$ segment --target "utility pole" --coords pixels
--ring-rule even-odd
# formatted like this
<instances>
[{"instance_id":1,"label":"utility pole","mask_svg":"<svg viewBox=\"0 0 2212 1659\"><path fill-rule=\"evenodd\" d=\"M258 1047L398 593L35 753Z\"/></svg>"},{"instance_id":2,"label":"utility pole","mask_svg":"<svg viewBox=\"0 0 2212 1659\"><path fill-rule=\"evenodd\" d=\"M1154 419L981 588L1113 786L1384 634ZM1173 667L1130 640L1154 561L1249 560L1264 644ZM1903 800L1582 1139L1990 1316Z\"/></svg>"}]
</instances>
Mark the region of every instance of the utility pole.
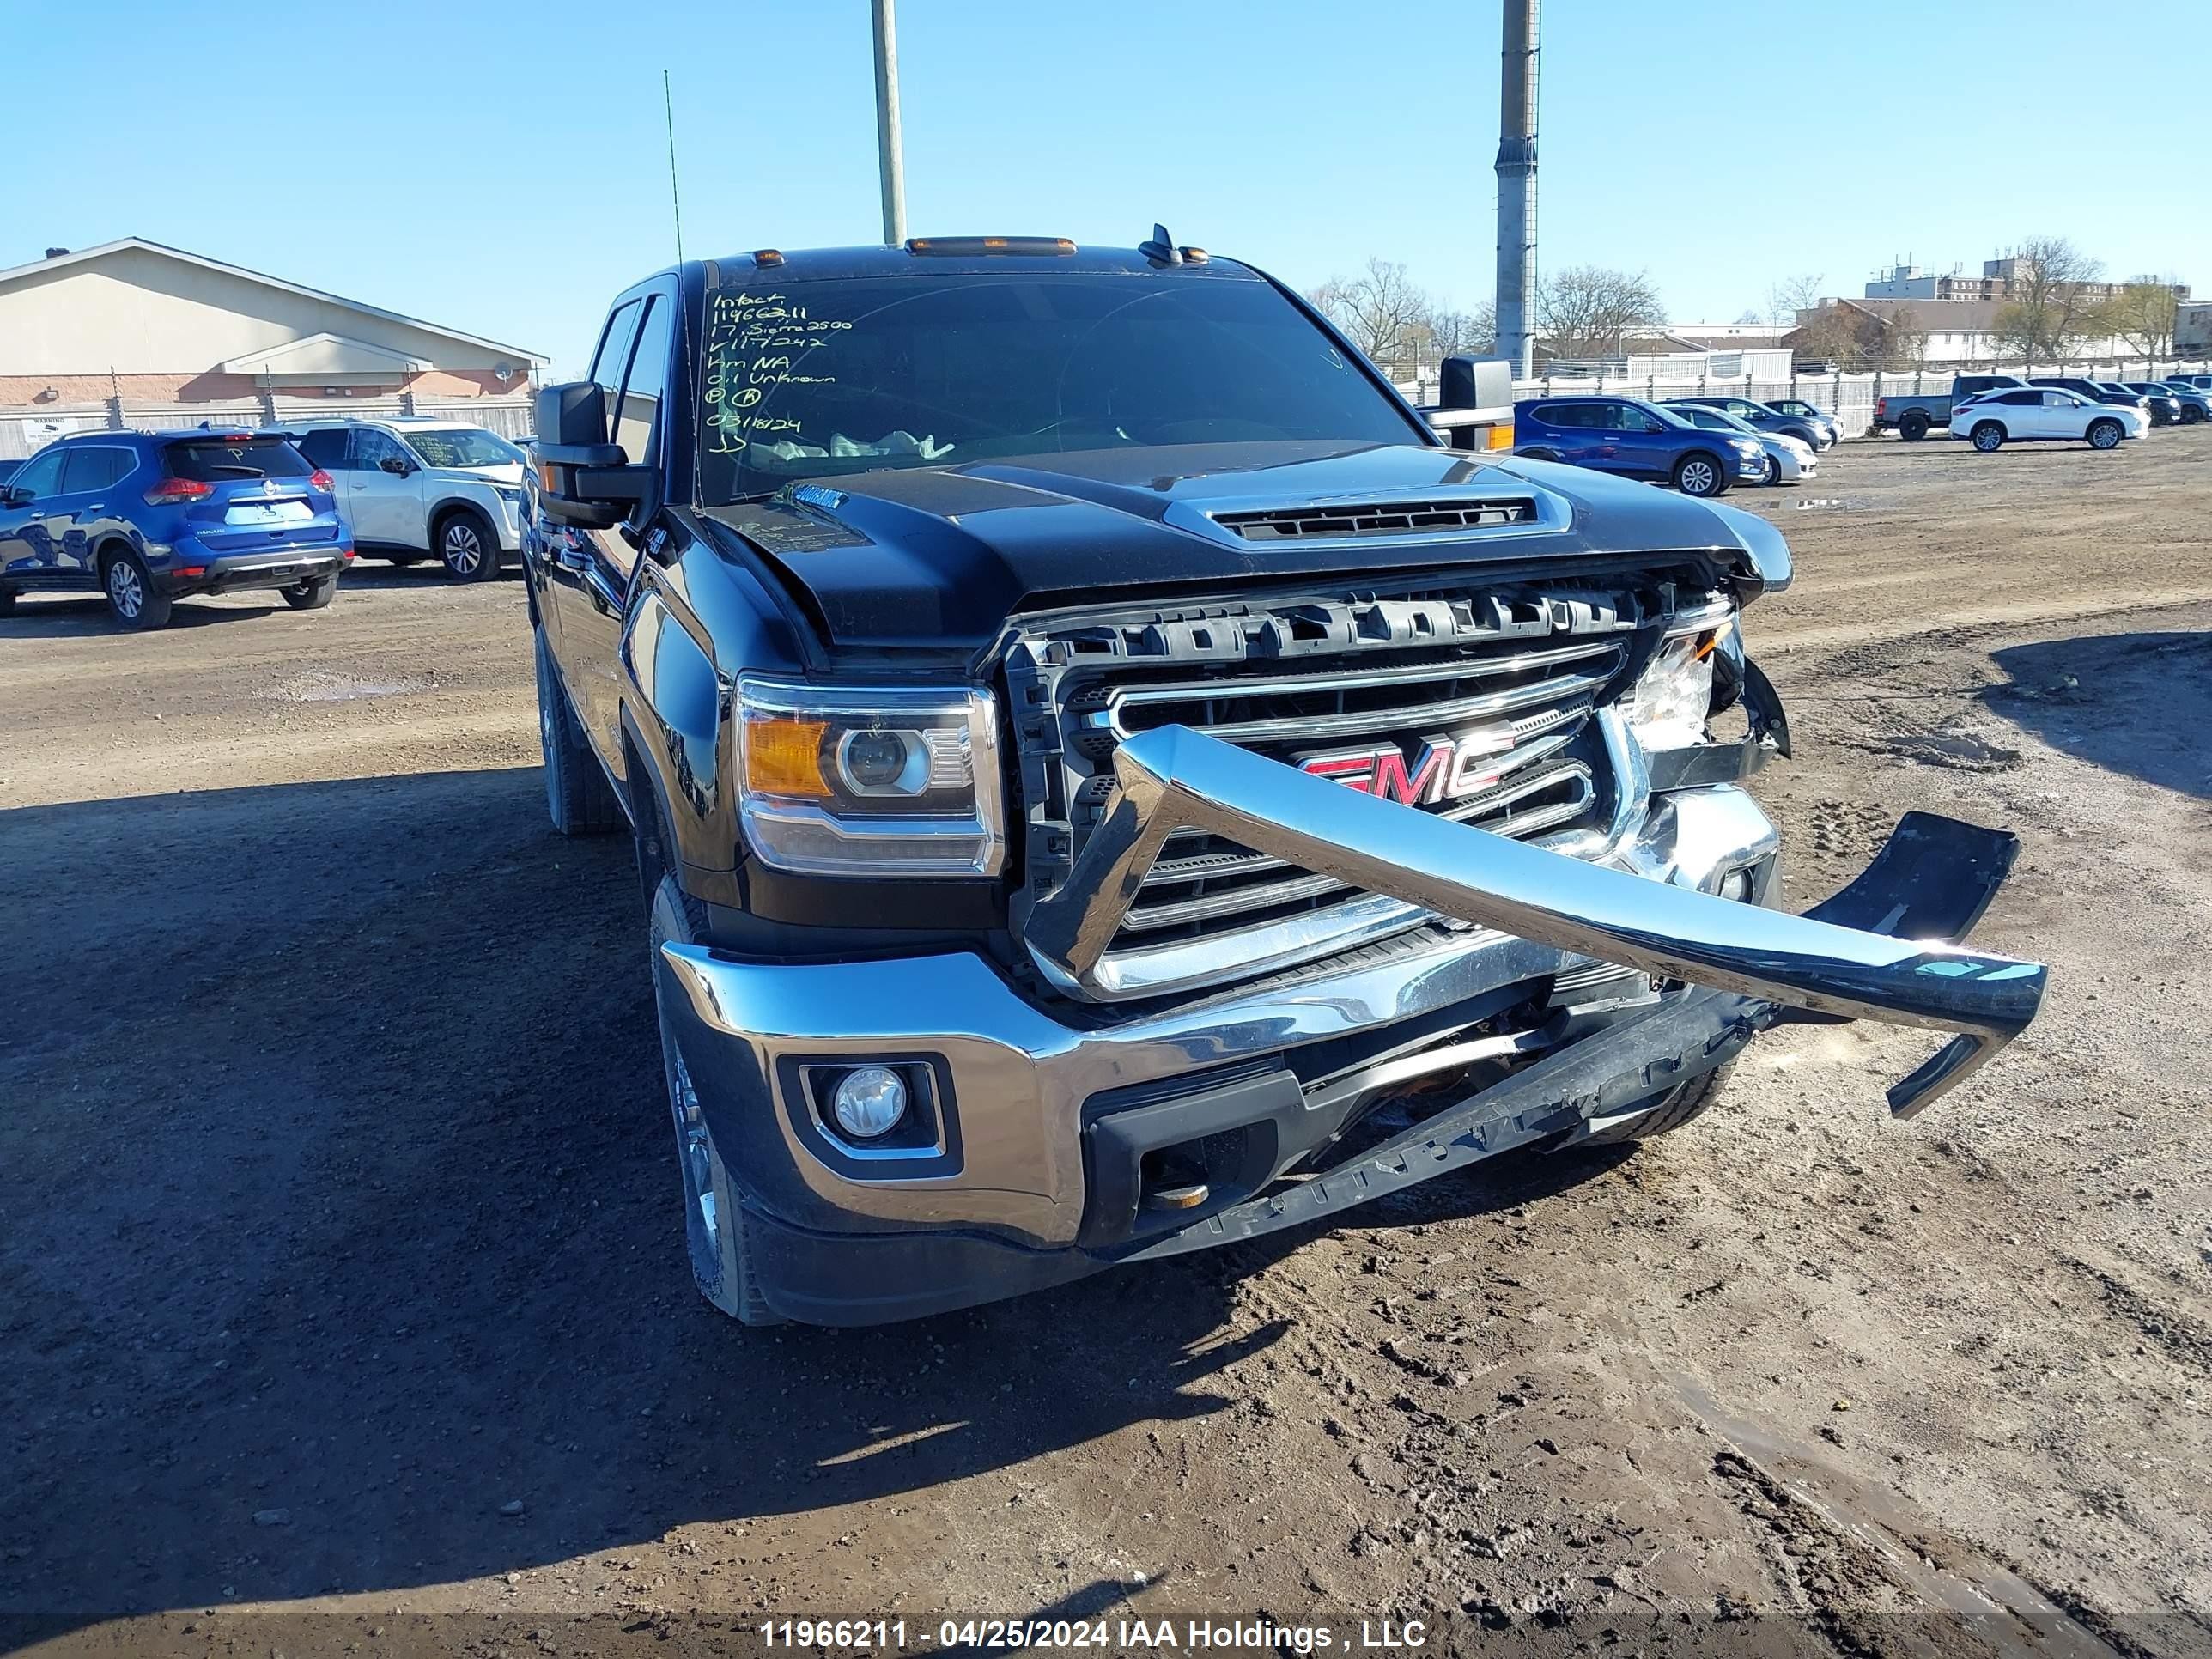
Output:
<instances>
[{"instance_id":1,"label":"utility pole","mask_svg":"<svg viewBox=\"0 0 2212 1659\"><path fill-rule=\"evenodd\" d=\"M875 79L884 236L886 246L900 246L907 239L897 82L896 33L892 0L872 0Z\"/></svg>"},{"instance_id":2,"label":"utility pole","mask_svg":"<svg viewBox=\"0 0 2212 1659\"><path fill-rule=\"evenodd\" d=\"M1536 251L1538 56L1540 0L1503 0L1500 144L1497 156L1496 349L1511 362L1516 380L1532 377Z\"/></svg>"}]
</instances>

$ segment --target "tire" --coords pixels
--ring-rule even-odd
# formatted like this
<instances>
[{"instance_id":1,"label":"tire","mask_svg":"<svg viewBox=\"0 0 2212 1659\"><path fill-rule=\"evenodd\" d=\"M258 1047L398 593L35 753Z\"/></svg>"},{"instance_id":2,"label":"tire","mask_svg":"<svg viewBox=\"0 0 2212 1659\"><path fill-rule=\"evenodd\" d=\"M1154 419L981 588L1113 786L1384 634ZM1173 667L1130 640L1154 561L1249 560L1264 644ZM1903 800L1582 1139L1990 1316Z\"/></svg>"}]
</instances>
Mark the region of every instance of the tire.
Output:
<instances>
[{"instance_id":1,"label":"tire","mask_svg":"<svg viewBox=\"0 0 2212 1659\"><path fill-rule=\"evenodd\" d=\"M1905 416L1900 422L1899 428L1900 438L1906 441L1919 441L1925 439L1931 423L1929 416L1923 412L1912 411Z\"/></svg>"},{"instance_id":2,"label":"tire","mask_svg":"<svg viewBox=\"0 0 2212 1659\"><path fill-rule=\"evenodd\" d=\"M542 629L532 629L542 752L550 818L556 832L568 837L603 835L623 827L626 822L619 802L576 718L550 659Z\"/></svg>"},{"instance_id":3,"label":"tire","mask_svg":"<svg viewBox=\"0 0 2212 1659\"><path fill-rule=\"evenodd\" d=\"M484 515L471 507L457 507L441 516L434 529L434 541L440 560L451 577L459 580L487 580L497 574L501 553L496 536Z\"/></svg>"},{"instance_id":4,"label":"tire","mask_svg":"<svg viewBox=\"0 0 2212 1659\"><path fill-rule=\"evenodd\" d=\"M2093 421L2086 432L2087 441L2093 448L2099 450L2110 450L2117 447L2123 441L2124 434L2120 422L2107 417Z\"/></svg>"},{"instance_id":5,"label":"tire","mask_svg":"<svg viewBox=\"0 0 2212 1659\"><path fill-rule=\"evenodd\" d=\"M0 588L0 616L13 614L16 605L17 593L12 589Z\"/></svg>"},{"instance_id":6,"label":"tire","mask_svg":"<svg viewBox=\"0 0 2212 1659\"><path fill-rule=\"evenodd\" d=\"M331 602L338 585L338 575L334 573L324 577L307 580L281 591L287 605L296 611L325 608Z\"/></svg>"},{"instance_id":7,"label":"tire","mask_svg":"<svg viewBox=\"0 0 2212 1659\"><path fill-rule=\"evenodd\" d=\"M1539 447L1516 451L1516 455L1520 458L1556 463L1561 459L1556 453L1548 449Z\"/></svg>"},{"instance_id":8,"label":"tire","mask_svg":"<svg viewBox=\"0 0 2212 1659\"><path fill-rule=\"evenodd\" d=\"M1767 468L1765 481L1768 486L1778 487L1783 482L1783 472L1781 462L1778 457L1769 456L1767 459Z\"/></svg>"},{"instance_id":9,"label":"tire","mask_svg":"<svg viewBox=\"0 0 2212 1659\"><path fill-rule=\"evenodd\" d=\"M1995 422L1984 422L1974 427L1971 434L1971 441L1977 450L1982 453L1994 453L2003 446L2007 435L2004 428Z\"/></svg>"},{"instance_id":10,"label":"tire","mask_svg":"<svg viewBox=\"0 0 2212 1659\"><path fill-rule=\"evenodd\" d=\"M1673 483L1680 493L1698 498L1710 498L1723 494L1729 485L1724 467L1716 458L1705 452L1694 452L1677 461L1673 474Z\"/></svg>"},{"instance_id":11,"label":"tire","mask_svg":"<svg viewBox=\"0 0 2212 1659\"><path fill-rule=\"evenodd\" d=\"M2206 420L2207 411L2193 404L2185 405L2180 419L2180 423L2184 425L2199 423Z\"/></svg>"},{"instance_id":12,"label":"tire","mask_svg":"<svg viewBox=\"0 0 2212 1659\"><path fill-rule=\"evenodd\" d=\"M101 564L101 581L112 617L123 628L142 631L158 629L169 623L173 605L171 597L155 589L146 567L135 553L125 550L109 555Z\"/></svg>"},{"instance_id":13,"label":"tire","mask_svg":"<svg viewBox=\"0 0 2212 1659\"><path fill-rule=\"evenodd\" d=\"M676 1036L658 969L661 945L694 941L681 894L674 878L664 876L655 893L651 911L648 943L667 1098L677 1142L676 1150L683 1194L687 1253L696 1288L714 1308L748 1326L767 1326L784 1322L769 1305L757 1284L744 1207L726 1165L702 1114Z\"/></svg>"},{"instance_id":14,"label":"tire","mask_svg":"<svg viewBox=\"0 0 2212 1659\"><path fill-rule=\"evenodd\" d=\"M1650 1097L1650 1103L1640 1103L1629 1109L1636 1115L1619 1114L1573 1144L1579 1146L1617 1145L1648 1139L1680 1127L1703 1114L1720 1094L1735 1063L1732 1060L1710 1072Z\"/></svg>"}]
</instances>

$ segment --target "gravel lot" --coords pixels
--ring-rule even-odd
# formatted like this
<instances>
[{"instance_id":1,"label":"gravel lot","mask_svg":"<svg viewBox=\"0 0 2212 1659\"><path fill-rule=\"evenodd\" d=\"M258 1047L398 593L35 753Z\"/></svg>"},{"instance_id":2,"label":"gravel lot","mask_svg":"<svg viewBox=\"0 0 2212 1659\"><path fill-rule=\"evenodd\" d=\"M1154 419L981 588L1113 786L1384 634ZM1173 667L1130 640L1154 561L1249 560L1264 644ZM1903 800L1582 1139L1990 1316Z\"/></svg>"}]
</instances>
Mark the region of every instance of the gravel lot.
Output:
<instances>
[{"instance_id":1,"label":"gravel lot","mask_svg":"<svg viewBox=\"0 0 2212 1659\"><path fill-rule=\"evenodd\" d=\"M1882 1028L1799 1028L1761 1040L1722 1110L1633 1155L1510 1160L1311 1232L883 1332L746 1332L713 1316L690 1288L628 848L557 842L544 821L523 590L367 564L315 615L240 599L185 604L165 634L114 634L94 601L29 600L0 626L0 866L8 872L0 1007L0 1638L75 1651L612 1645L767 1617L985 1615L1442 1618L1461 1643L1506 1626L1560 1651L1731 1632L1763 1650L2171 1654L2212 1650L2212 1173L2204 940L2212 934L2212 428L2188 428L2116 452L1864 441L1831 454L1811 486L1731 497L1783 524L1800 561L1796 588L1752 613L1749 641L1788 700L1800 756L1760 780L1785 830L1793 905L1831 891L1911 806L2013 827L2028 846L1979 939L2053 964L2045 1014L2005 1059L1912 1124L1887 1121L1880 1094L1929 1044Z\"/></svg>"}]
</instances>

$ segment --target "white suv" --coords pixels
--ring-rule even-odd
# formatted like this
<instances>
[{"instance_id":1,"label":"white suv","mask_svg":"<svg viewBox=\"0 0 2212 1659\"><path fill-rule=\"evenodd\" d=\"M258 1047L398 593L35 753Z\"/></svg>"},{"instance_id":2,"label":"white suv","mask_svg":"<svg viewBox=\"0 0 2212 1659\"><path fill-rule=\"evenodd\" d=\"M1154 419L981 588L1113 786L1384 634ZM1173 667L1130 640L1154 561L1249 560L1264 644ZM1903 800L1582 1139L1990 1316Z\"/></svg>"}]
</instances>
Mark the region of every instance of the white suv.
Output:
<instances>
[{"instance_id":1,"label":"white suv","mask_svg":"<svg viewBox=\"0 0 2212 1659\"><path fill-rule=\"evenodd\" d=\"M496 574L502 557L520 550L518 516L526 461L523 453L507 440L482 427L428 418L398 416L386 419L291 422L301 452L335 479L337 507L361 553L404 565L434 554L457 580L483 580Z\"/></svg>"}]
</instances>

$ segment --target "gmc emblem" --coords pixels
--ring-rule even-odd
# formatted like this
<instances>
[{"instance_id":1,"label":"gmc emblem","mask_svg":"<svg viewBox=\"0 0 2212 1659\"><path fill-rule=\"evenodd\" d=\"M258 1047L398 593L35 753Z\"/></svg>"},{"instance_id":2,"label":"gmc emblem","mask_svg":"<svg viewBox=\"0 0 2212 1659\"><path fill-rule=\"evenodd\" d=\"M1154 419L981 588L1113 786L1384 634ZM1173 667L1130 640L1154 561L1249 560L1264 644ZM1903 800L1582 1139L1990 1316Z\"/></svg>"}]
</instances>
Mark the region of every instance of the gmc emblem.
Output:
<instances>
[{"instance_id":1,"label":"gmc emblem","mask_svg":"<svg viewBox=\"0 0 2212 1659\"><path fill-rule=\"evenodd\" d=\"M1506 726L1426 742L1411 767L1395 744L1313 757L1300 763L1300 769L1312 775L1332 779L1359 791L1410 805L1435 805L1478 793L1498 781L1505 768L1485 763L1511 751L1516 741L1514 731Z\"/></svg>"}]
</instances>

